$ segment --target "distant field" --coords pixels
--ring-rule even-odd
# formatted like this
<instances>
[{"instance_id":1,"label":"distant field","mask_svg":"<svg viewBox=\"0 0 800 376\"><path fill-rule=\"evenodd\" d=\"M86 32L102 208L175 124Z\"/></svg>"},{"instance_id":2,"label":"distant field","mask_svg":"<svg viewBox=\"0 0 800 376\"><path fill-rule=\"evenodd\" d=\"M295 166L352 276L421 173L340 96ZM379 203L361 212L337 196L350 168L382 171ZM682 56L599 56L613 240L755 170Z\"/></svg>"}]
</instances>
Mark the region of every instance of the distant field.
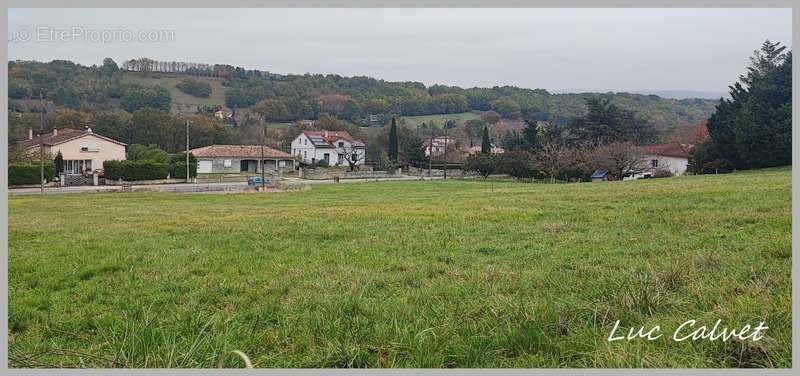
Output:
<instances>
[{"instance_id":1,"label":"distant field","mask_svg":"<svg viewBox=\"0 0 800 376\"><path fill-rule=\"evenodd\" d=\"M221 78L203 77L191 77L201 81L207 82L212 86L212 91L209 98L199 98L185 93L176 88L176 84L190 76L185 76L169 74L145 74L134 72L123 72L123 81L128 82L146 85L159 85L170 90L172 98L172 110L177 111L181 109L192 110L198 106L212 106L217 105L224 106L225 90L227 89L222 84L223 80Z\"/></svg>"},{"instance_id":2,"label":"distant field","mask_svg":"<svg viewBox=\"0 0 800 376\"><path fill-rule=\"evenodd\" d=\"M9 365L13 367L214 367L224 354L226 367L242 366L230 350L244 351L260 367L791 367L791 170L786 168L733 174L621 182L554 185L472 181L420 181L325 185L297 193L214 195L152 193L83 194L8 197ZM624 327L661 325L668 338L677 325L692 318L711 326L717 318L729 326L766 322L769 328L763 341L745 342L644 340L609 342L605 341L618 318Z\"/></svg>"},{"instance_id":3,"label":"distant field","mask_svg":"<svg viewBox=\"0 0 800 376\"><path fill-rule=\"evenodd\" d=\"M441 128L446 120L460 120L464 121L472 119L479 119L480 117L478 114L470 112L464 112L466 113L432 115L416 116L403 116L402 119L404 119L409 126L414 126L419 125L424 122L429 124L433 120L437 126Z\"/></svg>"}]
</instances>

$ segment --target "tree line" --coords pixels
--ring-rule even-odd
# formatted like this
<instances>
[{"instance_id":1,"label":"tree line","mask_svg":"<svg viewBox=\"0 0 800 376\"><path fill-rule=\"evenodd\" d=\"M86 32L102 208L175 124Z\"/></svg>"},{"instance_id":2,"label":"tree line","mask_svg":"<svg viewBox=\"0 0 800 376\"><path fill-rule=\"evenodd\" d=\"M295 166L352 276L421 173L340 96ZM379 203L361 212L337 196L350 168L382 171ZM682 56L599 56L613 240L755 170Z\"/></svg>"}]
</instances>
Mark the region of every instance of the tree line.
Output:
<instances>
[{"instance_id":1,"label":"tree line","mask_svg":"<svg viewBox=\"0 0 800 376\"><path fill-rule=\"evenodd\" d=\"M505 118L565 124L575 117L585 114L585 100L599 96L624 109L633 111L650 120L659 132L680 125L692 124L709 117L718 101L695 99L674 100L648 95L615 93L553 94L541 89L527 89L510 86L497 86L489 88L465 88L441 85L427 86L418 82L391 82L363 76L347 77L328 74L282 75L227 65L157 61L145 58L128 60L120 67L109 57L101 65L88 67L61 60L45 63L26 61L9 61L9 97L17 100L42 96L57 105L82 110L106 110L120 107L130 112L145 107L168 108L167 94L155 87L144 86L121 80L127 71L175 73L195 76L199 82L205 76L221 78L226 89L225 106L232 109L252 108L263 102L262 107L271 107L275 110L268 114L266 120L285 122L304 119L317 119L323 114L331 114L349 122L360 123L371 115L378 115L387 126L392 117L457 113L469 111L492 111ZM196 88L191 84L185 87L191 95ZM204 87L195 92L204 97ZM119 104L125 95L125 105ZM12 110L18 104L12 100Z\"/></svg>"}]
</instances>

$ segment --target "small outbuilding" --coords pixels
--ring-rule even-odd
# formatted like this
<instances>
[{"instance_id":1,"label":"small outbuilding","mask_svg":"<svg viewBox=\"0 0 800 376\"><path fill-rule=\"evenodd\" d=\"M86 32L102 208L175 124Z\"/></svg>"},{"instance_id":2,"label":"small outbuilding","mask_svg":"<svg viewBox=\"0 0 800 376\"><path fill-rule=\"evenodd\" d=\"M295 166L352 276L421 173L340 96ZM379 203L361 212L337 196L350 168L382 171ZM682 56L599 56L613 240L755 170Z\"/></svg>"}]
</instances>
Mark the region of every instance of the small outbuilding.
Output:
<instances>
[{"instance_id":1,"label":"small outbuilding","mask_svg":"<svg viewBox=\"0 0 800 376\"><path fill-rule=\"evenodd\" d=\"M609 179L609 175L607 171L598 169L593 172L591 176L591 179L593 182L598 181L608 181Z\"/></svg>"},{"instance_id":2,"label":"small outbuilding","mask_svg":"<svg viewBox=\"0 0 800 376\"><path fill-rule=\"evenodd\" d=\"M212 145L189 150L198 159L198 173L259 173L263 167L265 171L293 170L295 166L295 158L288 154L276 149L264 146L262 160L262 145Z\"/></svg>"}]
</instances>

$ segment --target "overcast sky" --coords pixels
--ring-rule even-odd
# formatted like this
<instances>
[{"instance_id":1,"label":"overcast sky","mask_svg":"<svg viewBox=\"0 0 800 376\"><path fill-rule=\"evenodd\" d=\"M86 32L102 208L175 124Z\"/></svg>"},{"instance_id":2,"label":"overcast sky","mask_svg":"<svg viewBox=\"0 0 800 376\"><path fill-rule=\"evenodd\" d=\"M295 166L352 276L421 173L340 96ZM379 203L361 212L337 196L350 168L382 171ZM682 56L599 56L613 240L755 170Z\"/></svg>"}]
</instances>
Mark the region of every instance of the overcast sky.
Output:
<instances>
[{"instance_id":1,"label":"overcast sky","mask_svg":"<svg viewBox=\"0 0 800 376\"><path fill-rule=\"evenodd\" d=\"M753 51L767 38L791 46L791 9L284 9L200 9L196 10L76 9L9 9L9 59L40 60L67 59L86 65L101 64L103 57L111 57L119 64L130 58L147 57L159 60L229 64L279 73L334 73L348 76L363 75L394 81L419 81L429 85L436 83L466 87L506 85L553 90L576 88L598 90L690 90L722 92L742 73ZM124 38L119 30L131 31L136 35L141 31L167 30L166 41L86 41L105 29L118 33L110 38ZM66 30L75 37L53 36L50 30Z\"/></svg>"}]
</instances>

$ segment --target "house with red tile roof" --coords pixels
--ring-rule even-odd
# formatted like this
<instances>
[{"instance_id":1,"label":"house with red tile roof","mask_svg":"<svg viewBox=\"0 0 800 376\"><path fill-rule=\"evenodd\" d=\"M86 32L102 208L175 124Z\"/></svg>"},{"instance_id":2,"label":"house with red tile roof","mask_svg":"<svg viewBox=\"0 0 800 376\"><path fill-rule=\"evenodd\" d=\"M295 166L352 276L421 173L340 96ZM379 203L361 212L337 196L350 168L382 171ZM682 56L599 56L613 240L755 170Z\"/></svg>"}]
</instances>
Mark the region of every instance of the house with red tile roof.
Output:
<instances>
[{"instance_id":1,"label":"house with red tile roof","mask_svg":"<svg viewBox=\"0 0 800 376\"><path fill-rule=\"evenodd\" d=\"M34 137L33 130L29 129L28 139L17 143L16 147L27 152L38 152L41 144L45 153L54 156L60 152L64 162L64 172L69 175L80 175L97 170L103 169L104 162L108 160L126 160L126 144L116 140L94 133L90 128L82 129L62 128Z\"/></svg>"},{"instance_id":2,"label":"house with red tile roof","mask_svg":"<svg viewBox=\"0 0 800 376\"><path fill-rule=\"evenodd\" d=\"M211 145L189 150L198 160L198 173L259 173L262 168L266 171L293 170L295 166L295 158L287 153L270 147L258 145Z\"/></svg>"},{"instance_id":3,"label":"house with red tile roof","mask_svg":"<svg viewBox=\"0 0 800 376\"><path fill-rule=\"evenodd\" d=\"M308 164L312 164L324 161L330 166L338 166L363 165L366 155L366 145L361 141L356 139L346 131L337 131L321 130L317 131L305 130L293 140L291 147L291 154L298 157L302 161Z\"/></svg>"}]
</instances>

